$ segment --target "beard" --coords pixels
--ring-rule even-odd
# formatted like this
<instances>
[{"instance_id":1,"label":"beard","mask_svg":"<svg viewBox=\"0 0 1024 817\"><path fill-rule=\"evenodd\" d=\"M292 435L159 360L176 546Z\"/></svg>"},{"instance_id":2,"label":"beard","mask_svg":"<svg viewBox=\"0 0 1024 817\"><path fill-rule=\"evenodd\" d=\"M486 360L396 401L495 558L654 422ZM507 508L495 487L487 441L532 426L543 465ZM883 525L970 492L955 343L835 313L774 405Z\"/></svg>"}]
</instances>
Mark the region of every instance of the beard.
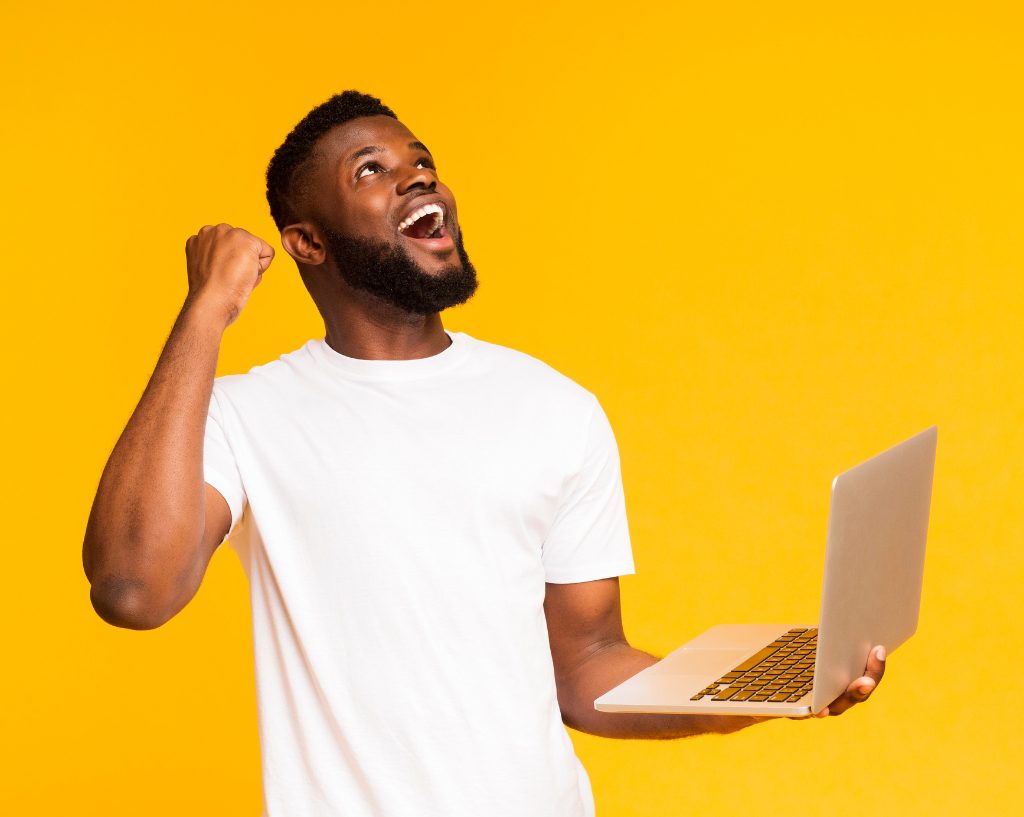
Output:
<instances>
[{"instance_id":1,"label":"beard","mask_svg":"<svg viewBox=\"0 0 1024 817\"><path fill-rule=\"evenodd\" d=\"M425 272L402 245L349 236L322 225L327 245L341 278L351 287L371 294L382 301L407 312L419 315L430 315L467 301L475 292L478 286L475 269L464 248L462 231L452 238L462 266L451 264L442 267L435 275Z\"/></svg>"}]
</instances>

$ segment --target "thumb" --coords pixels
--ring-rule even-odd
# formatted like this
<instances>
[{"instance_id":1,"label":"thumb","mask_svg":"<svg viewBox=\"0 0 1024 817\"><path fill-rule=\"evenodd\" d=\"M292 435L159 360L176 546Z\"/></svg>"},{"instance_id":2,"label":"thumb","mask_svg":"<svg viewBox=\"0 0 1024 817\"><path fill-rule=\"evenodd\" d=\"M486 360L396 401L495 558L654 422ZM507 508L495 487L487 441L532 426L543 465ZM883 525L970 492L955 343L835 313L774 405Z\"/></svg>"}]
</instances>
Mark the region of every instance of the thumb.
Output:
<instances>
[{"instance_id":1,"label":"thumb","mask_svg":"<svg viewBox=\"0 0 1024 817\"><path fill-rule=\"evenodd\" d=\"M258 273L261 274L269 267L275 255L275 251L273 247L259 239L256 250L258 258Z\"/></svg>"}]
</instances>

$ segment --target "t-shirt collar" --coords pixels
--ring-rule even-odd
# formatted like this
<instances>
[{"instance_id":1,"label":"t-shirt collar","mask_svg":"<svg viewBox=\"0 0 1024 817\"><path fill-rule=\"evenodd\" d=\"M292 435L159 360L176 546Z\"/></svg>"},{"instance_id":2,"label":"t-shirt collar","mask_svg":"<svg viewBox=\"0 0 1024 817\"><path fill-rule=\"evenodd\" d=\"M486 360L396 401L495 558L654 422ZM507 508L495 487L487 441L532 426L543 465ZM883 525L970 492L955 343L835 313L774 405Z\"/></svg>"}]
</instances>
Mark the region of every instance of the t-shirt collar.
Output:
<instances>
[{"instance_id":1,"label":"t-shirt collar","mask_svg":"<svg viewBox=\"0 0 1024 817\"><path fill-rule=\"evenodd\" d=\"M472 338L463 332L453 332L445 330L446 335L451 339L451 343L439 353L427 357L403 360L385 360L356 358L347 356L335 350L326 342L326 338L310 340L306 345L317 360L321 361L347 375L367 379L402 379L422 377L446 370L463 359L468 353Z\"/></svg>"}]
</instances>

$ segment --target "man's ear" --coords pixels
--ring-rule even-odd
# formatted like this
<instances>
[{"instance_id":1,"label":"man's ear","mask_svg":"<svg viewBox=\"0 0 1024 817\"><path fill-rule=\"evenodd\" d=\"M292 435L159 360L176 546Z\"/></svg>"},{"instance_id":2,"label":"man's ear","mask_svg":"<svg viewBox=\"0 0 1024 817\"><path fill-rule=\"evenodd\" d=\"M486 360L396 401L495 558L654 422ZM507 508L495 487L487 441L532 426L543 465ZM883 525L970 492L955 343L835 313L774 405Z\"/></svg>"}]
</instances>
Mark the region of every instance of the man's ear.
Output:
<instances>
[{"instance_id":1,"label":"man's ear","mask_svg":"<svg viewBox=\"0 0 1024 817\"><path fill-rule=\"evenodd\" d=\"M281 232L281 241L284 248L297 263L312 266L318 266L323 263L326 257L326 249L320 238L317 228L309 222L300 222L285 227Z\"/></svg>"}]
</instances>

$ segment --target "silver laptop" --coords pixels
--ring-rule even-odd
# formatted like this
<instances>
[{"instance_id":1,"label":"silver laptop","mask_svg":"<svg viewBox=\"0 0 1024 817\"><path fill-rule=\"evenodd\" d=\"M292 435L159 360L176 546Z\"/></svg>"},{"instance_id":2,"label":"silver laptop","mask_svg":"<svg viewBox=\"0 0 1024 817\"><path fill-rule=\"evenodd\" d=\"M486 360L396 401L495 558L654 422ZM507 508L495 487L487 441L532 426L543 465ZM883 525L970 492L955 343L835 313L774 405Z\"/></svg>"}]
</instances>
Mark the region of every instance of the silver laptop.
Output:
<instances>
[{"instance_id":1,"label":"silver laptop","mask_svg":"<svg viewBox=\"0 0 1024 817\"><path fill-rule=\"evenodd\" d=\"M872 646L882 644L889 654L912 635L917 626L938 428L933 426L834 478L832 486L820 621L800 624L719 625L708 630L595 700L595 709L608 712L679 713L797 716L819 712L842 694L853 680L862 675Z\"/></svg>"}]
</instances>

